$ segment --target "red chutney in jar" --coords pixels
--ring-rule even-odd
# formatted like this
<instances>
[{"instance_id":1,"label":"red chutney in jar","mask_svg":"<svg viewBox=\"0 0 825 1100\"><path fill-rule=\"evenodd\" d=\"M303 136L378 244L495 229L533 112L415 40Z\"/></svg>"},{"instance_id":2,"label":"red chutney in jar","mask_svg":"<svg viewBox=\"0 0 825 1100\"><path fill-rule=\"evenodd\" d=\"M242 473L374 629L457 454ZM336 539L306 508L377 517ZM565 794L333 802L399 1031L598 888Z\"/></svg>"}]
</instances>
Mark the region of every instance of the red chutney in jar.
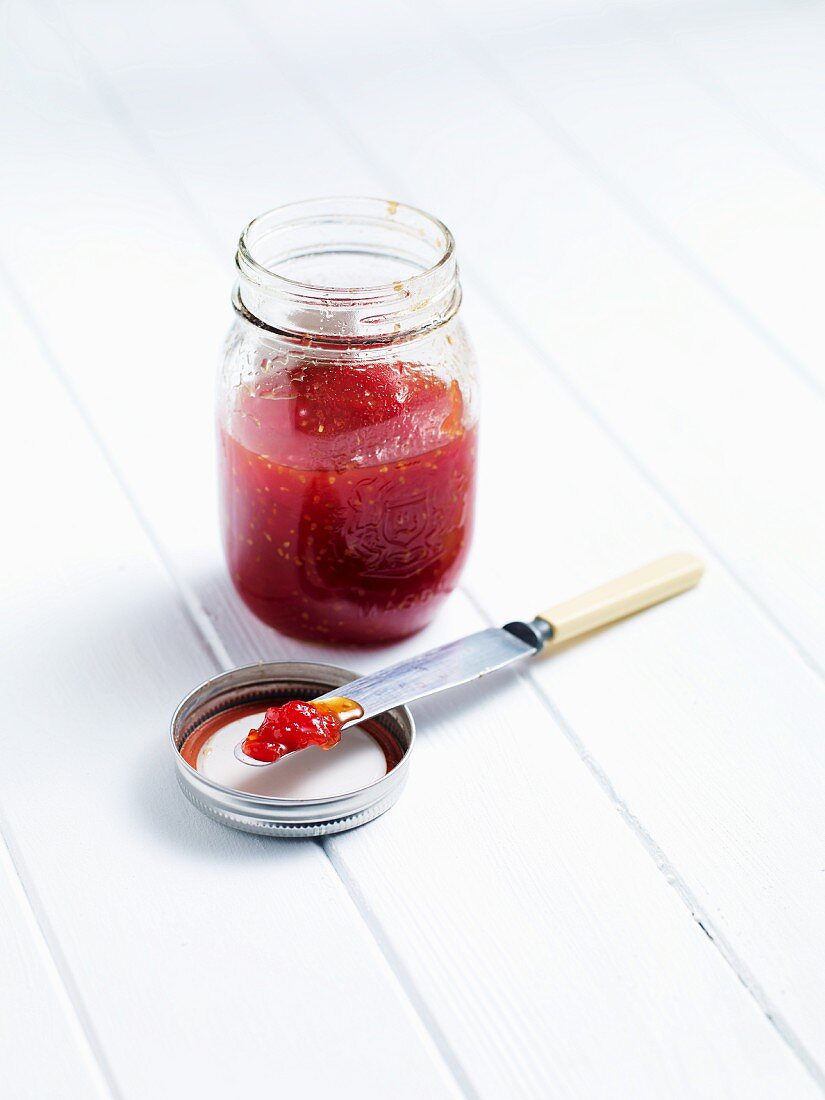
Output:
<instances>
[{"instance_id":1,"label":"red chutney in jar","mask_svg":"<svg viewBox=\"0 0 825 1100\"><path fill-rule=\"evenodd\" d=\"M454 588L468 551L472 527L476 458L476 427L466 422L462 393L457 381L443 381L421 366L400 361L351 363L304 360L298 366L268 371L266 360L255 384L239 393L221 434L221 465L225 544L231 575L243 600L263 621L292 636L372 644L400 638L420 630L431 618L436 606Z\"/></svg>"}]
</instances>

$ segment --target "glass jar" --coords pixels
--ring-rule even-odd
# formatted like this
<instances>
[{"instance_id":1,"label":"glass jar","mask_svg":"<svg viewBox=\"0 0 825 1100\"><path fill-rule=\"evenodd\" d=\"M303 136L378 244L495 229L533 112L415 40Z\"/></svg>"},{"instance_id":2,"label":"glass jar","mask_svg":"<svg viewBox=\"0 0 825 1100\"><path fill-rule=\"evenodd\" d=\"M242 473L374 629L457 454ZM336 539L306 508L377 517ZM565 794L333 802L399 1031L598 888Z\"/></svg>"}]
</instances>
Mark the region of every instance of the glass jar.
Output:
<instances>
[{"instance_id":1,"label":"glass jar","mask_svg":"<svg viewBox=\"0 0 825 1100\"><path fill-rule=\"evenodd\" d=\"M276 209L253 220L241 235L236 260L240 276L232 301L237 315L225 346L218 401L220 484L225 551L232 579L241 597L258 617L284 633L303 638L372 644L402 638L424 627L456 583L468 551L473 522L478 404L475 358L458 314L461 296L452 235L440 221L403 204L364 198L311 200Z\"/></svg>"}]
</instances>

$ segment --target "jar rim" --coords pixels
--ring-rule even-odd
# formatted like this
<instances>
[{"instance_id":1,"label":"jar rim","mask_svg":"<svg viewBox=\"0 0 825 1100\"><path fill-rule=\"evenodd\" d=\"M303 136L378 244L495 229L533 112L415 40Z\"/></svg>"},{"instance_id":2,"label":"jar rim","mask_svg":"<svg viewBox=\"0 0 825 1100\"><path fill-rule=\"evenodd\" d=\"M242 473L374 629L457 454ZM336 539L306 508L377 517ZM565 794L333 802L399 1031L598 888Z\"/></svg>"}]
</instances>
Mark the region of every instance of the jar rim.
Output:
<instances>
[{"instance_id":1,"label":"jar rim","mask_svg":"<svg viewBox=\"0 0 825 1100\"><path fill-rule=\"evenodd\" d=\"M391 200L358 196L307 199L277 207L254 218L241 233L235 260L240 277L236 293L245 310L269 329L292 336L369 344L438 327L456 314L461 298L453 235L443 222L415 206Z\"/></svg>"},{"instance_id":2,"label":"jar rim","mask_svg":"<svg viewBox=\"0 0 825 1100\"><path fill-rule=\"evenodd\" d=\"M236 262L241 274L247 279L252 278L261 285L281 289L287 293L293 288L302 296L315 297L322 294L326 299L352 300L356 297L374 302L399 295L399 286L430 278L450 263L455 253L455 239L444 222L420 208L403 202L370 196L343 196L339 195L296 201L271 208L256 216L244 227L238 242ZM313 214L328 222L355 221L359 213L363 219L371 208L383 208L387 225L400 212L429 226L439 235L435 243L436 255L434 261L420 270L400 279L344 287L303 281L280 273L254 258L252 236L255 230L278 216L284 216L283 225L297 224L300 219L288 217L303 212L311 218ZM378 214L371 214L376 221Z\"/></svg>"}]
</instances>

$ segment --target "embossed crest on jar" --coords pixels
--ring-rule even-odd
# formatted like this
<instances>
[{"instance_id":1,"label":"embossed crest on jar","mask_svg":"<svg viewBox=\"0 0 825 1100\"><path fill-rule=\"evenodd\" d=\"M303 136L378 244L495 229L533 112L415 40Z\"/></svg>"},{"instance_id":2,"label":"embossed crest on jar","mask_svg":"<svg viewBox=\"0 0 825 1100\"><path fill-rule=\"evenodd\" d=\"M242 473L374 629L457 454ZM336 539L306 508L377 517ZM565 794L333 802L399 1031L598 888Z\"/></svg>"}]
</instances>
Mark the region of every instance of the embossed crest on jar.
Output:
<instances>
[{"instance_id":1,"label":"embossed crest on jar","mask_svg":"<svg viewBox=\"0 0 825 1100\"><path fill-rule=\"evenodd\" d=\"M304 637L373 643L402 637L423 627L456 582L466 556L472 531L478 409L475 359L458 315L461 294L452 236L442 223L414 208L378 199L329 199L296 204L259 217L244 230L236 256L240 278L234 294L236 321L228 337L220 381L218 413L224 542L231 575L240 595L260 618L288 634Z\"/></svg>"}]
</instances>

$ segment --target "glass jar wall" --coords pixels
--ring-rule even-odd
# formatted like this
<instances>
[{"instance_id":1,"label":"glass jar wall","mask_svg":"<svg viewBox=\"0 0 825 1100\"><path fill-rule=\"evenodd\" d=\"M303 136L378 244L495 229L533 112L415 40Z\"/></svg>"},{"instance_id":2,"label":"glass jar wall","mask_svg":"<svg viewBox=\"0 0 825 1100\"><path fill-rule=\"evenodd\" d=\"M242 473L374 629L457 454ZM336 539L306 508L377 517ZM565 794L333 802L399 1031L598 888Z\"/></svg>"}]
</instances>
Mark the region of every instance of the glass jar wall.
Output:
<instances>
[{"instance_id":1,"label":"glass jar wall","mask_svg":"<svg viewBox=\"0 0 825 1100\"><path fill-rule=\"evenodd\" d=\"M303 638L370 644L401 638L423 628L455 585L468 552L473 523L478 405L475 359L458 315L461 296L452 238L444 224L411 207L375 199L330 199L285 206L253 220L241 236L237 257L240 276L234 297L236 320L228 336L220 378L218 407L220 480L224 542L231 577L242 598L258 617L284 633Z\"/></svg>"}]
</instances>

